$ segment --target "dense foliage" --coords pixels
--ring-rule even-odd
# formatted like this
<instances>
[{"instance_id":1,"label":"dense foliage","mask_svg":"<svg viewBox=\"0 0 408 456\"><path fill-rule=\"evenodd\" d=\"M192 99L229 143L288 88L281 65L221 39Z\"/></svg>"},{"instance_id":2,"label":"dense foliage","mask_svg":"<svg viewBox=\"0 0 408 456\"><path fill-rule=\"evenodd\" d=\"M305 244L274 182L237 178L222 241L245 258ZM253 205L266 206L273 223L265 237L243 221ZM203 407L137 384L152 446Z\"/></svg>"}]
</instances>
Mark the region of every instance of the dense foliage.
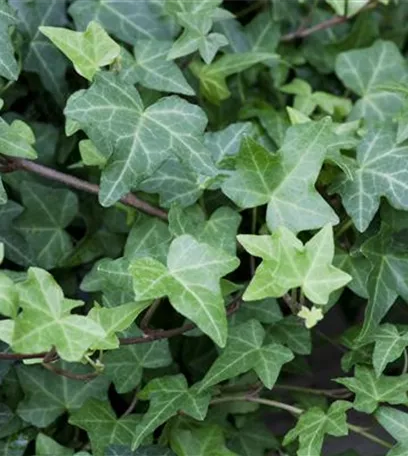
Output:
<instances>
[{"instance_id":1,"label":"dense foliage","mask_svg":"<svg viewBox=\"0 0 408 456\"><path fill-rule=\"evenodd\" d=\"M250 1L188 0L0 0L0 253L0 456L231 456L408 455L408 98L408 65L405 56L408 32L408 1L402 0L266 0ZM334 361L331 370L318 369L322 347ZM359 454L354 438L372 445ZM341 450L334 442L343 435Z\"/></svg>"}]
</instances>

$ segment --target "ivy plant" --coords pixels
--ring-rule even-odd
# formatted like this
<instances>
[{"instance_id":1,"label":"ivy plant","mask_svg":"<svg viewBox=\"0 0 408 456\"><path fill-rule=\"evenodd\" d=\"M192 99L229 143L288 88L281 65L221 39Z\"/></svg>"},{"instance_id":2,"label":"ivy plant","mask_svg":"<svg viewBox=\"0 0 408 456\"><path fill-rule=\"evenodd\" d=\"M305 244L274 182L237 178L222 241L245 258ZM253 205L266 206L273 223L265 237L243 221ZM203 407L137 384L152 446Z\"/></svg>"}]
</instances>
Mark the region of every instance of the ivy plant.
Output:
<instances>
[{"instance_id":1,"label":"ivy plant","mask_svg":"<svg viewBox=\"0 0 408 456\"><path fill-rule=\"evenodd\" d=\"M0 0L0 456L309 456L408 455L408 81L407 40L408 2L401 0L134 0Z\"/></svg>"}]
</instances>

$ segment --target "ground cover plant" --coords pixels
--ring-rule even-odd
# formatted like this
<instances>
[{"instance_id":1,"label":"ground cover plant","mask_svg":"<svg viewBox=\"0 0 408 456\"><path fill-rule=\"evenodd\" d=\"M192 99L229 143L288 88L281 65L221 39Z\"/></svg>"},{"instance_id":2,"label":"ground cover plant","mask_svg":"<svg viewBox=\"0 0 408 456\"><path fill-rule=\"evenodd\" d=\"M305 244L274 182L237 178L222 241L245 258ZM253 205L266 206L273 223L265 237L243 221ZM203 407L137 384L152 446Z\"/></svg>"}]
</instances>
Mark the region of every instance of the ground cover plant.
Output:
<instances>
[{"instance_id":1,"label":"ground cover plant","mask_svg":"<svg viewBox=\"0 0 408 456\"><path fill-rule=\"evenodd\" d=\"M0 0L0 456L231 456L408 455L408 66L406 58L408 2L403 0L265 0L253 1L185 0Z\"/></svg>"}]
</instances>

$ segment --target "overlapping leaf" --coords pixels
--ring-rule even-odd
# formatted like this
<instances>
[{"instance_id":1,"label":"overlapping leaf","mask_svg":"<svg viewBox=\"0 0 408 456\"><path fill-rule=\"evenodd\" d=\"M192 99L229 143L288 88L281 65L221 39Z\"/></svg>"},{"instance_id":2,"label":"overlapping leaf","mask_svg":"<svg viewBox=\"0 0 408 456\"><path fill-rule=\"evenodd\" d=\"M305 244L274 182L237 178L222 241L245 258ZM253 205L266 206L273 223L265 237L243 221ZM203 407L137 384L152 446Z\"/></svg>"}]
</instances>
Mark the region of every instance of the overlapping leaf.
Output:
<instances>
[{"instance_id":1,"label":"overlapping leaf","mask_svg":"<svg viewBox=\"0 0 408 456\"><path fill-rule=\"evenodd\" d=\"M301 415L295 427L286 435L283 443L286 445L292 442L296 439L299 439L299 449L297 453L298 456L308 456L321 454L324 438L326 434L338 437L340 437L348 434L347 418L346 411L351 407L351 403L344 401L337 401L331 405L328 411L326 412L319 408L311 408Z\"/></svg>"},{"instance_id":2,"label":"overlapping leaf","mask_svg":"<svg viewBox=\"0 0 408 456\"><path fill-rule=\"evenodd\" d=\"M226 347L209 370L200 384L199 391L204 391L210 387L230 378L232 378L249 371L253 369L267 388L271 389L276 381L283 364L287 363L293 359L293 354L290 350L279 344L264 344L265 331L260 323L256 320L252 319L231 329L227 341Z\"/></svg>"},{"instance_id":3,"label":"overlapping leaf","mask_svg":"<svg viewBox=\"0 0 408 456\"><path fill-rule=\"evenodd\" d=\"M22 388L25 394L25 398L19 403L17 411L18 415L27 422L35 426L42 428L49 425L57 418L67 411L71 412L80 408L88 399L93 398L101 400L106 400L109 383L106 378L99 377L88 382L80 382L61 376L55 376L55 374L39 366L20 366L17 370L18 377ZM82 366L78 364L73 365L62 362L59 367L70 370L71 372L81 374L90 372L89 367Z\"/></svg>"},{"instance_id":4,"label":"overlapping leaf","mask_svg":"<svg viewBox=\"0 0 408 456\"><path fill-rule=\"evenodd\" d=\"M24 353L35 353L48 351L54 346L61 358L70 361L79 361L90 347L105 336L105 331L101 326L89 317L71 314L72 309L84 304L80 301L75 301L64 298L63 292L52 276L47 272L38 268L29 268L28 277L18 288L19 296L19 304L23 311L16 317L13 335L12 346L14 350Z\"/></svg>"},{"instance_id":5,"label":"overlapping leaf","mask_svg":"<svg viewBox=\"0 0 408 456\"><path fill-rule=\"evenodd\" d=\"M71 97L65 110L66 116L77 123L88 135L98 149L109 157L108 165L103 171L101 183L100 200L104 206L111 205L132 188L137 186L143 179L150 175L167 159L174 154L196 172L209 175L214 174L215 170L208 153L204 148L202 134L207 122L204 112L198 107L175 96L164 98L145 109L138 93L135 88L120 81L118 77L108 74L96 75L94 84L88 90L78 92Z\"/></svg>"},{"instance_id":6,"label":"overlapping leaf","mask_svg":"<svg viewBox=\"0 0 408 456\"><path fill-rule=\"evenodd\" d=\"M91 22L83 33L62 28L41 26L38 30L46 36L72 61L77 72L82 76L91 81L96 73L100 68L110 64L120 55L120 46L112 40L101 26L95 22Z\"/></svg>"},{"instance_id":7,"label":"overlapping leaf","mask_svg":"<svg viewBox=\"0 0 408 456\"><path fill-rule=\"evenodd\" d=\"M408 379L408 375L406 374L395 377L383 375L377 378L374 371L367 367L358 365L356 368L354 377L337 379L336 381L344 385L354 393L355 397L353 405L356 410L366 413L371 413L375 411L380 403L387 403L395 405L407 403Z\"/></svg>"},{"instance_id":8,"label":"overlapping leaf","mask_svg":"<svg viewBox=\"0 0 408 456\"><path fill-rule=\"evenodd\" d=\"M0 0L0 40L2 44L0 51L0 76L1 76L10 80L17 80L19 73L19 67L14 55L14 49L10 38L9 31L10 27L16 24L17 20L14 12L6 2L5 0Z\"/></svg>"},{"instance_id":9,"label":"overlapping leaf","mask_svg":"<svg viewBox=\"0 0 408 456\"><path fill-rule=\"evenodd\" d=\"M23 64L25 70L38 74L46 90L52 93L56 101L61 105L64 103L67 91L67 84L65 78L65 74L68 64L67 60L58 50L46 37L42 35L39 29L40 26L63 26L67 24L66 9L65 3L59 0L52 0L45 2L28 2L24 0L10 0L9 3L17 10L19 21L18 27L25 39L24 56Z\"/></svg>"},{"instance_id":10,"label":"overlapping leaf","mask_svg":"<svg viewBox=\"0 0 408 456\"><path fill-rule=\"evenodd\" d=\"M142 378L143 369L152 369L169 366L172 362L172 358L169 349L168 340L159 340L146 344L139 344L123 346L118 349L104 355L105 374L114 384L117 391L122 394L131 391L139 385ZM141 331L137 330L132 330L125 333L127 337L141 336Z\"/></svg>"},{"instance_id":11,"label":"overlapping leaf","mask_svg":"<svg viewBox=\"0 0 408 456\"><path fill-rule=\"evenodd\" d=\"M370 48L353 50L342 53L338 56L336 63L336 73L343 82L345 86L361 97L355 105L351 113L351 119L357 119L362 117L368 120L381 121L392 118L401 109L403 98L401 94L386 91L378 90L377 86L391 82L400 82L408 79L408 67L403 57L394 43L378 40Z\"/></svg>"},{"instance_id":12,"label":"overlapping leaf","mask_svg":"<svg viewBox=\"0 0 408 456\"><path fill-rule=\"evenodd\" d=\"M244 299L251 300L261 299L267 297L280 297L292 288L301 287L306 297L316 304L326 304L332 291L342 287L351 280L350 276L332 265L334 253L334 246L333 235L331 226L327 225L312 238L304 246L292 232L282 227L269 236L243 235L238 236L239 241L250 254L260 257L264 260L257 270L255 276L252 280L244 295Z\"/></svg>"},{"instance_id":13,"label":"overlapping leaf","mask_svg":"<svg viewBox=\"0 0 408 456\"><path fill-rule=\"evenodd\" d=\"M220 278L235 269L239 263L238 259L208 245L196 241L191 235L183 235L176 238L170 246L167 262L167 267L158 261L151 258L146 258L134 261L131 266L136 300L154 299L167 295L173 307L184 316L196 323L199 328L221 346L225 345L227 333L227 326L226 313L219 283Z\"/></svg>"},{"instance_id":14,"label":"overlapping leaf","mask_svg":"<svg viewBox=\"0 0 408 456\"><path fill-rule=\"evenodd\" d=\"M408 173L407 169L408 161L408 146L397 143L397 131L395 126L389 122L379 127L371 127L358 147L355 165L352 169L352 175L344 177L334 186L334 190L340 193L344 207L352 218L357 228L361 232L365 231L380 206L380 198L385 196L396 209L408 210Z\"/></svg>"},{"instance_id":15,"label":"overlapping leaf","mask_svg":"<svg viewBox=\"0 0 408 456\"><path fill-rule=\"evenodd\" d=\"M239 206L245 208L256 207L268 203L266 218L268 227L271 231L282 225L294 231L319 228L328 223L337 224L338 218L334 212L313 187L317 178L329 146L332 140L330 123L327 118L318 122L310 122L292 127L287 131L284 143L277 155L272 154L251 139L245 139L237 159L236 170L222 185L222 191Z\"/></svg>"},{"instance_id":16,"label":"overlapping leaf","mask_svg":"<svg viewBox=\"0 0 408 456\"><path fill-rule=\"evenodd\" d=\"M125 51L123 54L121 76L124 81L130 84L139 83L145 87L166 92L172 92L187 95L194 95L194 91L186 80L182 72L174 62L166 59L168 53L172 45L172 41L146 40L139 40L134 48L134 58Z\"/></svg>"},{"instance_id":17,"label":"overlapping leaf","mask_svg":"<svg viewBox=\"0 0 408 456\"><path fill-rule=\"evenodd\" d=\"M54 268L60 263L64 256L68 255L73 248L73 244L70 235L64 230L72 221L77 214L78 210L78 203L76 195L67 189L54 189L50 192L49 188L32 182L24 182L21 186L21 190L23 203L26 209L18 218L15 225L17 230L23 235L36 255L36 262L39 266L50 269Z\"/></svg>"},{"instance_id":18,"label":"overlapping leaf","mask_svg":"<svg viewBox=\"0 0 408 456\"><path fill-rule=\"evenodd\" d=\"M187 381L183 375L177 375L175 376L166 376L152 380L138 395L140 399L150 401L149 409L136 428L135 432L135 436L132 447L135 449L140 446L144 439L158 427L180 411L188 415L197 420L204 420L211 396L207 393L198 393L196 388L188 388Z\"/></svg>"}]
</instances>

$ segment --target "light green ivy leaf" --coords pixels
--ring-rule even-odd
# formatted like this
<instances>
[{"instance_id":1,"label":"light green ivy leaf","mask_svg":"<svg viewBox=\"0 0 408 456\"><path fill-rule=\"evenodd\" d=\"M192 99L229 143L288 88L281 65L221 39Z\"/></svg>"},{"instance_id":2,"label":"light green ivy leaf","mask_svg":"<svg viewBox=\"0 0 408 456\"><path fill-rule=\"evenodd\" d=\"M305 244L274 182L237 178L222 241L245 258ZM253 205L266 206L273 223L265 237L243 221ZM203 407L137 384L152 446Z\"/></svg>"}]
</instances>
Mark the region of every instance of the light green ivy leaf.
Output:
<instances>
[{"instance_id":1,"label":"light green ivy leaf","mask_svg":"<svg viewBox=\"0 0 408 456\"><path fill-rule=\"evenodd\" d=\"M76 71L85 78L92 81L94 76L101 68L110 64L120 55L120 46L114 41L109 36L101 26L96 22L91 22L84 33L62 28L39 26L39 31L49 38L72 62Z\"/></svg>"},{"instance_id":2,"label":"light green ivy leaf","mask_svg":"<svg viewBox=\"0 0 408 456\"><path fill-rule=\"evenodd\" d=\"M269 230L274 230L282 225L296 232L308 229L320 228L328 223L336 224L339 218L314 188L315 183L332 140L331 124L327 118L317 122L311 122L293 126L287 130L284 143L277 154L272 154L259 144L247 137L243 141L241 150L237 158L236 171L222 185L222 191L241 208L250 208L268 204L266 219Z\"/></svg>"},{"instance_id":3,"label":"light green ivy leaf","mask_svg":"<svg viewBox=\"0 0 408 456\"><path fill-rule=\"evenodd\" d=\"M408 450L408 414L402 411L389 407L382 407L377 410L375 417L379 422L398 443L392 450L387 453L387 456L403 456L407 454Z\"/></svg>"},{"instance_id":4,"label":"light green ivy leaf","mask_svg":"<svg viewBox=\"0 0 408 456\"><path fill-rule=\"evenodd\" d=\"M19 301L22 312L16 317L12 343L12 347L15 351L25 353L35 353L48 351L54 346L62 359L69 361L80 361L88 349L95 343L106 336L103 328L89 317L71 314L72 309L84 304L80 301L65 299L61 289L50 274L42 269L29 268L27 280L18 285Z\"/></svg>"},{"instance_id":5,"label":"light green ivy leaf","mask_svg":"<svg viewBox=\"0 0 408 456\"><path fill-rule=\"evenodd\" d=\"M260 323L256 320L252 319L231 329L228 337L226 346L209 370L199 385L199 391L202 392L215 385L223 381L237 376L253 369L266 387L271 390L277 379L283 364L290 362L294 357L291 351L283 346L275 343L269 344L264 344L265 331Z\"/></svg>"},{"instance_id":6,"label":"light green ivy leaf","mask_svg":"<svg viewBox=\"0 0 408 456\"><path fill-rule=\"evenodd\" d=\"M135 294L138 301L168 296L173 307L184 316L191 320L220 346L225 346L227 331L226 313L219 283L220 278L235 269L239 263L238 259L208 245L197 242L191 235L183 235L176 238L170 246L167 262L167 266L151 258L144 258L133 262L131 266Z\"/></svg>"},{"instance_id":7,"label":"light green ivy leaf","mask_svg":"<svg viewBox=\"0 0 408 456\"><path fill-rule=\"evenodd\" d=\"M350 276L332 265L334 250L333 232L331 225L327 225L309 241L304 246L289 229L281 227L271 235L239 235L238 240L250 254L260 257L264 260L258 268L254 277L244 294L244 300L255 300L270 297L281 297L290 289L300 287L307 298L317 304L323 305L327 303L331 292L345 285L351 280Z\"/></svg>"}]
</instances>

